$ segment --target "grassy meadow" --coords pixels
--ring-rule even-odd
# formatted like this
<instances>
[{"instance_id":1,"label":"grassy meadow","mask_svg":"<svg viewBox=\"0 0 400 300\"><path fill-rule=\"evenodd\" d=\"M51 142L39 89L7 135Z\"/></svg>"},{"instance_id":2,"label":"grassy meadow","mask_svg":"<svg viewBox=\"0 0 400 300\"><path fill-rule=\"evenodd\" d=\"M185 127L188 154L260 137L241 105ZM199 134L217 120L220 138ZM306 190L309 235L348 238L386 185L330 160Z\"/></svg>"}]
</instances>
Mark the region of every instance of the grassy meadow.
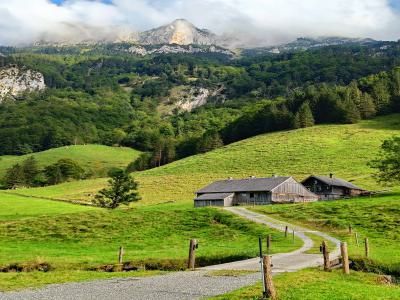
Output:
<instances>
[{"instance_id":1,"label":"grassy meadow","mask_svg":"<svg viewBox=\"0 0 400 300\"><path fill-rule=\"evenodd\" d=\"M282 234L265 227L240 218L218 209L210 208L194 209L187 205L158 205L127 209L108 210L54 201L21 197L0 192L0 204L2 208L0 215L0 268L19 263L32 263L39 261L49 263L55 270L48 273L60 278L56 279L36 272L13 276L8 273L0 273L0 290L27 286L31 277L33 286L53 280L61 282L68 281L68 275L72 278L104 278L101 272L81 273L103 265L117 263L118 248L122 245L125 249L124 260L139 264L145 263L156 264L169 268L184 268L187 257L189 238L196 238L200 244L197 253L197 261L199 265L204 265L258 256L258 236L264 236L271 233L275 241L273 252L289 252L301 246L302 242L297 238L294 244L290 239L285 239ZM10 277L22 281L9 284Z\"/></svg>"},{"instance_id":2,"label":"grassy meadow","mask_svg":"<svg viewBox=\"0 0 400 300\"><path fill-rule=\"evenodd\" d=\"M320 202L305 204L270 206L258 207L250 209L265 214L272 217L282 219L309 227L328 232L344 241L348 241L350 257L356 258L364 256L364 249L363 240L368 236L370 247L370 259L377 264L400 275L400 192L371 198L361 198L349 200L343 200L327 202ZM354 233L350 236L348 228L351 224L353 232L358 232L359 238L359 245L357 245Z\"/></svg>"},{"instance_id":3,"label":"grassy meadow","mask_svg":"<svg viewBox=\"0 0 400 300\"><path fill-rule=\"evenodd\" d=\"M296 179L301 180L311 174L326 174L333 173L338 177L354 181L354 183L368 189L382 189L371 176L373 171L366 164L377 155L382 141L400 133L400 115L392 115L349 125L325 125L309 128L262 135L235 143L205 154L198 155L181 160L162 167L133 174L140 184L140 192L143 198L140 204L152 204L173 201L181 203L191 203L196 190L216 179L224 179L231 176L238 178L250 176L266 177L272 174L285 175L293 175ZM14 191L20 194L51 197L69 200L90 200L97 190L106 185L106 180L101 178L87 181L66 183L58 186Z\"/></svg>"},{"instance_id":4,"label":"grassy meadow","mask_svg":"<svg viewBox=\"0 0 400 300\"><path fill-rule=\"evenodd\" d=\"M315 269L308 269L297 272L282 274L274 277L274 282L277 292L278 300L313 300L317 299L352 300L395 300L400 299L400 288L397 286L384 284L379 275L359 272L353 272L347 276L342 274L340 269L330 272L325 272ZM241 289L231 293L209 299L216 300L262 300L262 290L261 283L253 286Z\"/></svg>"},{"instance_id":5,"label":"grassy meadow","mask_svg":"<svg viewBox=\"0 0 400 300\"><path fill-rule=\"evenodd\" d=\"M133 174L140 184L141 201L131 207L113 211L87 206L81 206L48 199L90 201L96 192L107 184L106 178L77 181L54 186L0 192L0 266L35 261L46 261L55 269L47 273L0 273L0 290L37 286L42 284L109 277L102 272L93 272L88 269L102 265L116 263L119 246L125 246L125 260L138 263L142 261L183 266L187 256L188 240L195 237L200 244L197 254L199 265L257 256L257 236L272 233L275 242L273 252L288 252L300 247L301 241L297 239L294 244L275 231L214 208L192 209L193 192L216 179L222 179L232 176L237 178L250 176L291 175L300 180L311 174L334 174L369 189L383 190L375 182L367 162L375 157L383 140L400 133L400 115L393 115L352 125L326 125L303 129L262 135L236 143L208 153L187 158L159 168ZM400 269L399 242L399 210L400 188L396 187L391 194L379 197L307 204L257 207L256 211L311 227L317 227L349 242L351 257L362 256L363 248L355 244L354 237L348 235L347 228L350 223L360 235L360 239L369 236L372 260L396 270ZM394 295L393 289L376 283L376 275L354 273L351 278L355 286L345 284L335 292L332 287L344 281L338 272L320 274L315 270L307 270L299 273L281 275L277 281L284 299L323 299L329 291L339 299L355 299L369 289L372 295ZM128 165L140 153L131 149L89 145L65 147L34 154L42 166L65 157L74 159L86 168L92 168L100 177L108 167ZM0 173L13 163L22 161L25 157L2 157L0 161ZM302 297L308 289L314 289L311 295ZM150 273L133 272L132 275L143 276ZM297 287L296 289L287 289L285 282ZM252 287L249 293L258 291L260 287Z\"/></svg>"},{"instance_id":6,"label":"grassy meadow","mask_svg":"<svg viewBox=\"0 0 400 300\"><path fill-rule=\"evenodd\" d=\"M73 160L80 164L83 168L97 176L105 176L111 167L125 167L139 156L140 152L130 148L120 147L112 147L100 145L77 145L75 146L68 146L56 148L41 152L20 156L4 156L0 157L0 177L4 175L6 169L17 163L21 163L30 156L34 156L38 162L41 168L54 163L63 158L68 158Z\"/></svg>"}]
</instances>

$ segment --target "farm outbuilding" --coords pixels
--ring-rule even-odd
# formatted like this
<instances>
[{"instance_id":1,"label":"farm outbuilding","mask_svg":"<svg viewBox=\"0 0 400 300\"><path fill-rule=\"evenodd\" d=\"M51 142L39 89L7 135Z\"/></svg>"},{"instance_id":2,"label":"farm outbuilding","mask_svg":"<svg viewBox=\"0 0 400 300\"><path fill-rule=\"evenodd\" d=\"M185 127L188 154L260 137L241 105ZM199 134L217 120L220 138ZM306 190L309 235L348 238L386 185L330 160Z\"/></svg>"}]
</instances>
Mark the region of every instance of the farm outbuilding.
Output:
<instances>
[{"instance_id":1,"label":"farm outbuilding","mask_svg":"<svg viewBox=\"0 0 400 300\"><path fill-rule=\"evenodd\" d=\"M197 196L194 200L195 207L212 206L256 205L264 205L276 203L288 203L311 202L318 200L318 196L311 192L301 184L291 177L278 177L264 178L248 177L250 178L237 180L232 179L217 181L203 188L196 192Z\"/></svg>"},{"instance_id":2,"label":"farm outbuilding","mask_svg":"<svg viewBox=\"0 0 400 300\"><path fill-rule=\"evenodd\" d=\"M333 177L333 173L328 176L317 176L313 175L304 180L302 184L306 187L312 192L318 195L321 200L332 200L358 196L367 193L367 191L345 180Z\"/></svg>"}]
</instances>

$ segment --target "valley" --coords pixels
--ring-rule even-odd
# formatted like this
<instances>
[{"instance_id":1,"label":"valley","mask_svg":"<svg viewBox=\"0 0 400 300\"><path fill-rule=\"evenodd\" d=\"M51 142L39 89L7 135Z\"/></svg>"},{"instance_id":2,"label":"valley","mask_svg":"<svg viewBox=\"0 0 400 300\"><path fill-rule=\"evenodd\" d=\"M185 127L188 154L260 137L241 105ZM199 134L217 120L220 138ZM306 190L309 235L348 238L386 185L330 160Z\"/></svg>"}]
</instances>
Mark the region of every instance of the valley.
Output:
<instances>
[{"instance_id":1,"label":"valley","mask_svg":"<svg viewBox=\"0 0 400 300\"><path fill-rule=\"evenodd\" d=\"M0 44L0 209L0 299L78 298L127 299L197 299L217 295L215 299L261 299L259 237L264 248L261 254L272 255L271 279L277 287L278 300L311 299L400 299L399 213L400 187L400 41L330 35L314 35L270 44L257 42L252 35L243 36L200 28L182 17L168 24L163 16L163 25L150 27L151 21L142 29L119 25L104 27L82 22L63 21L57 30L34 35L26 43L9 46ZM320 246L324 237L334 259L337 255L339 242L347 242L351 273L345 274L338 269L323 272ZM283 183L255 188L242 182L290 175L298 182L288 182L292 192L283 190ZM219 188L196 196L196 191L218 180L228 180L234 191ZM252 206L245 198L257 198L273 190L281 205L254 200ZM333 200L323 201L340 188L335 178L340 178L356 188L349 188ZM114 10L119 7L115 2L86 1L85 5ZM327 176L331 183L320 183L313 177L302 186L300 182L311 175ZM79 1L51 4L54 9L75 7ZM204 195L206 207L196 207L193 200ZM214 207L226 201L241 207ZM369 243L368 258L363 245L366 237ZM239 19L232 26L241 26L245 20ZM66 34L56 33L60 28L68 28ZM233 202L237 195L243 201Z\"/></svg>"}]
</instances>

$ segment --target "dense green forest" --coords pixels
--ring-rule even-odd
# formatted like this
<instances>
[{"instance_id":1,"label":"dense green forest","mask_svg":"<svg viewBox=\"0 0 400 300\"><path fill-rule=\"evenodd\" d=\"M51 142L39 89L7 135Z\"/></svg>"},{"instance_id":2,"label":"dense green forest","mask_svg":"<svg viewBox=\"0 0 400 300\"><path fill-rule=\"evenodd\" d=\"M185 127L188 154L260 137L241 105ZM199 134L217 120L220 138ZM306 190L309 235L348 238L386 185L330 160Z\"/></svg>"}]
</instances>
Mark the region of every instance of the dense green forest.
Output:
<instances>
[{"instance_id":1,"label":"dense green forest","mask_svg":"<svg viewBox=\"0 0 400 300\"><path fill-rule=\"evenodd\" d=\"M55 52L55 48L29 49L0 48L0 52L8 55L0 57L0 68L13 64L36 70L44 74L47 90L43 92L24 95L16 100L10 99L0 104L0 155L20 155L72 144L96 143L129 146L147 152L129 167L132 171L165 164L183 157L211 150L226 144L261 133L310 126L323 123L355 123L362 119L400 111L400 43L377 43L367 46L334 46L300 52L235 58L219 55L195 55L169 54L141 57L120 53L112 55L112 50L104 46L100 51L88 51L76 48ZM175 109L167 113L161 113L159 107L168 101L173 89L183 86L218 91L218 96L210 97L207 104L190 112Z\"/></svg>"}]
</instances>

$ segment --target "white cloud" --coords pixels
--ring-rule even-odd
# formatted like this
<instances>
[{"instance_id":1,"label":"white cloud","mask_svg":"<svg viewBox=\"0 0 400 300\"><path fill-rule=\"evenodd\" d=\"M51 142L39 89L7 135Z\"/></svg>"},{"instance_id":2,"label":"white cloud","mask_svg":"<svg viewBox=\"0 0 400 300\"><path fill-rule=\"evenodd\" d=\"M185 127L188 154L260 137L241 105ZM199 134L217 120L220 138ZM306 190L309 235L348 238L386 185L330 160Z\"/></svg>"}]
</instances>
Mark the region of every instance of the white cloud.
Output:
<instances>
[{"instance_id":1,"label":"white cloud","mask_svg":"<svg viewBox=\"0 0 400 300\"><path fill-rule=\"evenodd\" d=\"M78 0L68 0L61 7L46 0L0 0L0 44L14 44L31 42L46 37L62 40L73 39L88 39L92 38L103 39L114 35L121 27L129 26L141 30L165 24L177 18L185 18L202 28L207 28L221 34L226 32L271 44L291 40L300 36L312 36L335 35L397 40L400 36L400 14L389 5L389 0L332 0L328 1L316 0L114 0L112 5L105 4L100 1Z\"/></svg>"}]
</instances>

